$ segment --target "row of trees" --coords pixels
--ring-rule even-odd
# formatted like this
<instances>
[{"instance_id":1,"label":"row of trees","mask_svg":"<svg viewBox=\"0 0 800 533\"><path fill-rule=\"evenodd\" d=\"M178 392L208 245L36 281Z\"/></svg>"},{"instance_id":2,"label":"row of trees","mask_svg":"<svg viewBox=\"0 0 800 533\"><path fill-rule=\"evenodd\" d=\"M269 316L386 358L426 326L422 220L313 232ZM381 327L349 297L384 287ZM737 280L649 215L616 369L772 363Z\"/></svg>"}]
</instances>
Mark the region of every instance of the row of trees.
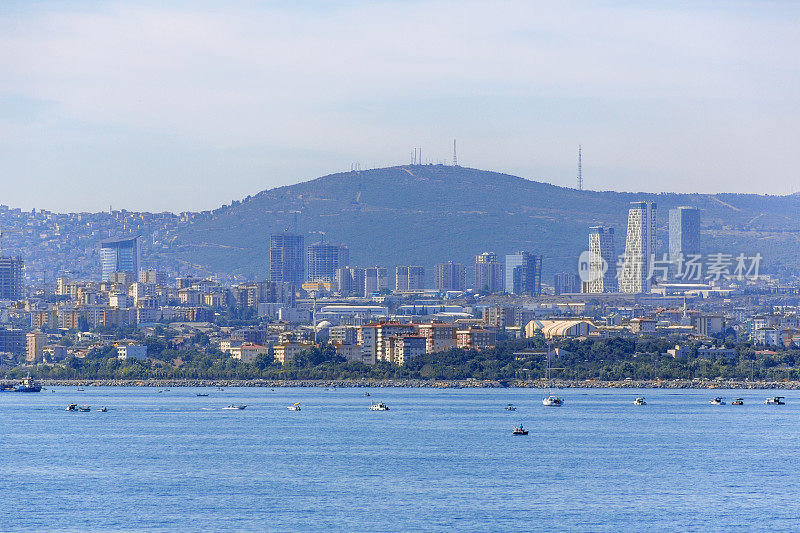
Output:
<instances>
[{"instance_id":1,"label":"row of trees","mask_svg":"<svg viewBox=\"0 0 800 533\"><path fill-rule=\"evenodd\" d=\"M151 358L145 361L116 359L114 347L92 350L85 358L71 357L60 365L39 365L32 370L34 377L60 379L293 379L462 379L471 378L485 380L533 379L545 377L545 341L538 339L509 341L483 351L455 349L411 359L402 367L382 362L372 366L347 361L337 356L333 346L323 344L307 349L282 367L269 355L261 355L249 364L235 359L211 346L206 335L197 333L189 342L176 347L169 339L150 337L144 339ZM675 342L662 339L628 339L614 338L599 340L565 340L560 342L561 356L553 361L552 377L571 380L676 379L748 379L761 380L800 379L800 350L785 350L772 354L759 353L749 344L737 344L737 358L700 359L694 350L685 358L675 359L665 353ZM0 370L9 377L22 377L28 370L9 366Z\"/></svg>"}]
</instances>

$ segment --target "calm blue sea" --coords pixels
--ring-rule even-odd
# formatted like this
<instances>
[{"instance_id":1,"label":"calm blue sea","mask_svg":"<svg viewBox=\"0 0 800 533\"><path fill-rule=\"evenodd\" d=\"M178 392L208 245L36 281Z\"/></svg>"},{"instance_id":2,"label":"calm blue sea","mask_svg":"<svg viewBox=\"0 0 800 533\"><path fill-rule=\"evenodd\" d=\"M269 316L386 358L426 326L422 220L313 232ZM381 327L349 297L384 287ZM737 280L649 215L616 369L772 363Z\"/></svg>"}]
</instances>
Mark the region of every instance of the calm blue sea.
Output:
<instances>
[{"instance_id":1,"label":"calm blue sea","mask_svg":"<svg viewBox=\"0 0 800 533\"><path fill-rule=\"evenodd\" d=\"M543 408L541 391L508 389L368 389L372 397L364 397L365 389L234 388L216 389L87 388L84 392L62 386L36 394L0 393L0 530L171 530L388 531L461 529L487 531L536 530L630 531L793 530L800 528L800 391L773 392L759 391L562 390L563 408ZM68 403L107 405L109 412L64 412ZM744 407L709 405L712 395L746 399ZM768 393L788 396L786 406L762 405ZM370 399L389 403L389 412L369 412ZM511 429L520 422L531 430L527 437L511 436ZM646 397L649 405L638 408L631 403L638 394ZM247 403L246 411L220 409L232 403ZM289 412L285 406L300 401L301 412ZM516 413L503 410L508 402L518 405Z\"/></svg>"}]
</instances>

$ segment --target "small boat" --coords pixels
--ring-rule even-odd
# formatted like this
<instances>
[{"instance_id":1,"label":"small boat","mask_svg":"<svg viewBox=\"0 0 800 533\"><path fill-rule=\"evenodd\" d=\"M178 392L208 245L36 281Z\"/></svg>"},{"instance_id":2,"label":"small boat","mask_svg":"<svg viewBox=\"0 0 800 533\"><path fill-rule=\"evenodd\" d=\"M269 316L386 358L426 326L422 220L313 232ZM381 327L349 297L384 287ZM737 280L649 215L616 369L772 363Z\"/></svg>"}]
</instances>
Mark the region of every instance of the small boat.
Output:
<instances>
[{"instance_id":1,"label":"small boat","mask_svg":"<svg viewBox=\"0 0 800 533\"><path fill-rule=\"evenodd\" d=\"M632 402L635 403L633 404L638 406L647 405L644 397L638 397Z\"/></svg>"},{"instance_id":2,"label":"small boat","mask_svg":"<svg viewBox=\"0 0 800 533\"><path fill-rule=\"evenodd\" d=\"M82 405L84 406L79 406L78 409L79 412L89 412L91 411L91 407L88 405Z\"/></svg>"},{"instance_id":3,"label":"small boat","mask_svg":"<svg viewBox=\"0 0 800 533\"><path fill-rule=\"evenodd\" d=\"M107 412L108 410L106 406L103 406L99 408L96 410L99 412Z\"/></svg>"},{"instance_id":4,"label":"small boat","mask_svg":"<svg viewBox=\"0 0 800 533\"><path fill-rule=\"evenodd\" d=\"M210 395L207 393L196 393L196 396L199 397L207 397Z\"/></svg>"},{"instance_id":5,"label":"small boat","mask_svg":"<svg viewBox=\"0 0 800 533\"><path fill-rule=\"evenodd\" d=\"M512 432L512 435L528 435L528 430L524 429L523 425L521 423L520 425L514 428Z\"/></svg>"},{"instance_id":6,"label":"small boat","mask_svg":"<svg viewBox=\"0 0 800 533\"><path fill-rule=\"evenodd\" d=\"M389 409L388 405L382 402L374 403L374 402L370 405L369 409L372 411L388 411Z\"/></svg>"},{"instance_id":7,"label":"small boat","mask_svg":"<svg viewBox=\"0 0 800 533\"><path fill-rule=\"evenodd\" d=\"M737 405L739 406L744 405L743 399L741 398L737 398L731 402L731 405Z\"/></svg>"},{"instance_id":8,"label":"small boat","mask_svg":"<svg viewBox=\"0 0 800 533\"><path fill-rule=\"evenodd\" d=\"M288 410L291 411L300 411L301 409L299 402L297 403L296 403L287 407Z\"/></svg>"},{"instance_id":9,"label":"small boat","mask_svg":"<svg viewBox=\"0 0 800 533\"><path fill-rule=\"evenodd\" d=\"M725 405L725 401L720 397L716 397L709 401L710 404L715 405Z\"/></svg>"},{"instance_id":10,"label":"small boat","mask_svg":"<svg viewBox=\"0 0 800 533\"><path fill-rule=\"evenodd\" d=\"M17 385L13 388L13 392L41 392L42 388L29 374L22 383Z\"/></svg>"},{"instance_id":11,"label":"small boat","mask_svg":"<svg viewBox=\"0 0 800 533\"><path fill-rule=\"evenodd\" d=\"M86 389L81 388L77 388L78 393L79 392L82 392Z\"/></svg>"},{"instance_id":12,"label":"small boat","mask_svg":"<svg viewBox=\"0 0 800 533\"><path fill-rule=\"evenodd\" d=\"M509 403L505 408L506 411L516 411L517 408L512 404Z\"/></svg>"},{"instance_id":13,"label":"small boat","mask_svg":"<svg viewBox=\"0 0 800 533\"><path fill-rule=\"evenodd\" d=\"M65 410L70 412L74 412L77 411L77 404L72 403L74 404L69 404L67 408Z\"/></svg>"},{"instance_id":14,"label":"small boat","mask_svg":"<svg viewBox=\"0 0 800 533\"><path fill-rule=\"evenodd\" d=\"M785 397L779 396L774 396L776 397L767 398L764 403L768 405L785 405L784 398Z\"/></svg>"},{"instance_id":15,"label":"small boat","mask_svg":"<svg viewBox=\"0 0 800 533\"><path fill-rule=\"evenodd\" d=\"M217 387L216 390L219 391L224 391L224 389L220 387Z\"/></svg>"},{"instance_id":16,"label":"small boat","mask_svg":"<svg viewBox=\"0 0 800 533\"><path fill-rule=\"evenodd\" d=\"M557 396L552 394L542 400L542 404L545 406L555 407L559 407L563 405L563 400Z\"/></svg>"},{"instance_id":17,"label":"small boat","mask_svg":"<svg viewBox=\"0 0 800 533\"><path fill-rule=\"evenodd\" d=\"M365 392L364 395L364 397L369 397L371 396L369 392Z\"/></svg>"},{"instance_id":18,"label":"small boat","mask_svg":"<svg viewBox=\"0 0 800 533\"><path fill-rule=\"evenodd\" d=\"M233 404L228 406L223 408L223 409L228 410L244 410L247 406L246 404L236 405L237 404Z\"/></svg>"}]
</instances>

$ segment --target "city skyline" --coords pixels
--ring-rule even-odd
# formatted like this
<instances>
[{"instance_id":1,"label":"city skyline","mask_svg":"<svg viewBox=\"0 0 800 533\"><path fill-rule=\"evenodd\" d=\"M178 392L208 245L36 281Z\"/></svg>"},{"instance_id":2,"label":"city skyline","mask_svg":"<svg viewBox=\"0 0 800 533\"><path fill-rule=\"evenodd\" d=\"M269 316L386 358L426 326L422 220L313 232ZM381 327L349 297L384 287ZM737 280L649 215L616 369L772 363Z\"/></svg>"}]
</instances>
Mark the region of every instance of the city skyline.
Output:
<instances>
[{"instance_id":1,"label":"city skyline","mask_svg":"<svg viewBox=\"0 0 800 533\"><path fill-rule=\"evenodd\" d=\"M798 190L796 169L798 62L796 55L773 52L797 49L800 6L791 3L655 6L510 2L496 11L474 2L309 4L280 7L238 3L220 11L207 4L97 3L11 2L0 17L5 45L0 53L0 96L2 180L18 184L3 201L15 207L70 211L101 211L111 207L148 211L194 211L210 209L264 190L343 170L411 163L413 148L422 148L424 162L451 162L453 139L458 139L460 165L497 170L562 186L576 187L577 147L582 144L585 187L591 190L716 192L720 191L783 194ZM354 25L361 29L344 37L338 29ZM398 20L416 20L413 30L394 23ZM324 45L336 41L336 53Z\"/></svg>"}]
</instances>

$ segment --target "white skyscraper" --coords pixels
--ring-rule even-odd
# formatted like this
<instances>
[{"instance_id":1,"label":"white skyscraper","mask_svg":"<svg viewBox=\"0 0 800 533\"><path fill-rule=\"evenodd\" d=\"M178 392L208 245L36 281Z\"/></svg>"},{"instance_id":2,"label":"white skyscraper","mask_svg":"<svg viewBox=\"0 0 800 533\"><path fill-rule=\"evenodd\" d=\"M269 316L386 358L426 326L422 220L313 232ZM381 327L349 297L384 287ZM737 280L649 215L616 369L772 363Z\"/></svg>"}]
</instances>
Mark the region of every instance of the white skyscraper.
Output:
<instances>
[{"instance_id":1,"label":"white skyscraper","mask_svg":"<svg viewBox=\"0 0 800 533\"><path fill-rule=\"evenodd\" d=\"M619 291L625 293L636 293L649 292L650 287L649 272L651 257L655 255L656 204L649 202L632 202L629 212L628 219L626 245L623 266L619 281Z\"/></svg>"},{"instance_id":2,"label":"white skyscraper","mask_svg":"<svg viewBox=\"0 0 800 533\"><path fill-rule=\"evenodd\" d=\"M589 227L588 243L590 255L589 268L590 272L589 281L585 282L584 292L593 293L616 292L618 287L617 280L617 260L613 228L605 228L601 226Z\"/></svg>"}]
</instances>

